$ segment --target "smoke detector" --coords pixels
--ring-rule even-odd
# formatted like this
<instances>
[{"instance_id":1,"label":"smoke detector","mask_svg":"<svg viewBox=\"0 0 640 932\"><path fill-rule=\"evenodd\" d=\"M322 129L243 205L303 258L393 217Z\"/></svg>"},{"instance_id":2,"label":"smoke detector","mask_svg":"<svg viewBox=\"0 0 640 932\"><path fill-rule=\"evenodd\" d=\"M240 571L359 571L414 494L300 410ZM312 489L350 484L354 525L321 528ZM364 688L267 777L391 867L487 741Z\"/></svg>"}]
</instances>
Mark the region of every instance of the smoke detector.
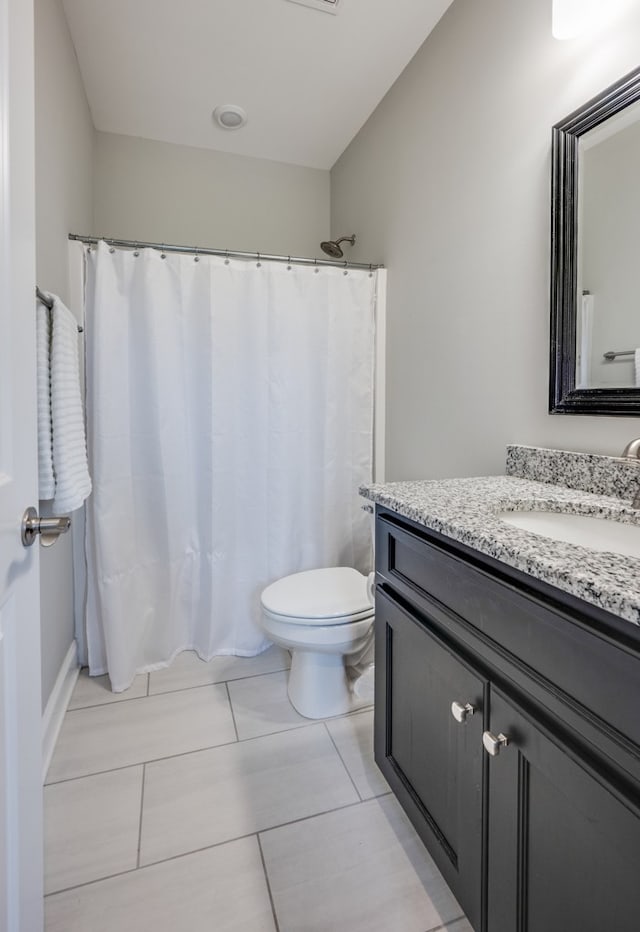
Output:
<instances>
[{"instance_id":1,"label":"smoke detector","mask_svg":"<svg viewBox=\"0 0 640 932\"><path fill-rule=\"evenodd\" d=\"M290 0L290 2L294 2L307 7L333 14L337 14L340 0Z\"/></svg>"}]
</instances>

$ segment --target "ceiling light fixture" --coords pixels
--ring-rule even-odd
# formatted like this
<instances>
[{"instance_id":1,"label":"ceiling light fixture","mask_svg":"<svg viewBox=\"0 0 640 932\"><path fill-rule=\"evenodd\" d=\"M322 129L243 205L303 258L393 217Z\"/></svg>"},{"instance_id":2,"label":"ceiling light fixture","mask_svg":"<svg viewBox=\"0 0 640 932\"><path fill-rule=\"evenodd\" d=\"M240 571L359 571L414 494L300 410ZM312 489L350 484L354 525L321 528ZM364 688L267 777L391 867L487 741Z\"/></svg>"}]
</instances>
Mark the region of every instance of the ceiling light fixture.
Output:
<instances>
[{"instance_id":1,"label":"ceiling light fixture","mask_svg":"<svg viewBox=\"0 0 640 932\"><path fill-rule=\"evenodd\" d=\"M215 108L212 115L214 120L222 129L229 130L235 130L239 129L245 125L247 121L247 115L243 108L232 104L223 104Z\"/></svg>"},{"instance_id":2,"label":"ceiling light fixture","mask_svg":"<svg viewBox=\"0 0 640 932\"><path fill-rule=\"evenodd\" d=\"M603 6L602 0L553 0L552 11L552 34L554 38L561 40L574 38L588 30L595 24L598 15Z\"/></svg>"}]
</instances>

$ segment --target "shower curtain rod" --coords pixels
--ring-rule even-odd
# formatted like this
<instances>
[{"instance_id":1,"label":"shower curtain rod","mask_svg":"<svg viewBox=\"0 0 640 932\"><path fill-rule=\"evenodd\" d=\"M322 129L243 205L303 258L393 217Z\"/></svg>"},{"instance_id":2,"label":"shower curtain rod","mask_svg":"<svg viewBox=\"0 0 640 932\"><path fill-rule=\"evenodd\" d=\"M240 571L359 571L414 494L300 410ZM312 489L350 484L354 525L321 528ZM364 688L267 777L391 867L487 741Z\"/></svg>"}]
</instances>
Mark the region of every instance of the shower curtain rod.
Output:
<instances>
[{"instance_id":1,"label":"shower curtain rod","mask_svg":"<svg viewBox=\"0 0 640 932\"><path fill-rule=\"evenodd\" d=\"M69 234L69 240L82 242L87 245L95 245L101 241L111 246L135 249L140 248L152 248L163 252L184 253L198 255L210 255L228 258L253 259L300 265L319 266L329 266L347 269L361 269L373 271L385 267L381 264L376 264L324 259L306 258L268 254L257 252L251 252L161 244L152 242L134 241L103 237L86 236L74 234Z\"/></svg>"}]
</instances>

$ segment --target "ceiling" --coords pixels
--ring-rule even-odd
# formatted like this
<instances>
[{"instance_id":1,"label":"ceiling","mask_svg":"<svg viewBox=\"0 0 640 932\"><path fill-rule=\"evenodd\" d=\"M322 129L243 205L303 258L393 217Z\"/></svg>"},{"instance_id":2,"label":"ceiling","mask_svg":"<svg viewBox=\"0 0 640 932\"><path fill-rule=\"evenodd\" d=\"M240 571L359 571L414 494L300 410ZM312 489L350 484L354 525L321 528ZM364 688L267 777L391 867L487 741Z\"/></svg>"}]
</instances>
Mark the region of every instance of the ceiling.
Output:
<instances>
[{"instance_id":1,"label":"ceiling","mask_svg":"<svg viewBox=\"0 0 640 932\"><path fill-rule=\"evenodd\" d=\"M337 16L284 0L62 0L96 129L329 170L426 38L452 0L339 0ZM227 132L214 124L211 114L214 107L228 102L245 108L249 121L243 129Z\"/></svg>"}]
</instances>

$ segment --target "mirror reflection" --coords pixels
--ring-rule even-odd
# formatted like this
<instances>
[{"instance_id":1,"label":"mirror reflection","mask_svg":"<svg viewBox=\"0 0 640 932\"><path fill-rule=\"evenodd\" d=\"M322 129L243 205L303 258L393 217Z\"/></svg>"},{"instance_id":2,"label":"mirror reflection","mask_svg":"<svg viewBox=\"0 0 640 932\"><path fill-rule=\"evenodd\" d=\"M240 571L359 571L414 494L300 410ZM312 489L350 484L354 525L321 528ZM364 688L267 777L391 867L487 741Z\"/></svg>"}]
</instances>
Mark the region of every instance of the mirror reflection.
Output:
<instances>
[{"instance_id":1,"label":"mirror reflection","mask_svg":"<svg viewBox=\"0 0 640 932\"><path fill-rule=\"evenodd\" d=\"M579 389L640 387L640 185L637 180L640 163L640 103L635 103L582 135L578 147L578 268L575 385Z\"/></svg>"}]
</instances>

